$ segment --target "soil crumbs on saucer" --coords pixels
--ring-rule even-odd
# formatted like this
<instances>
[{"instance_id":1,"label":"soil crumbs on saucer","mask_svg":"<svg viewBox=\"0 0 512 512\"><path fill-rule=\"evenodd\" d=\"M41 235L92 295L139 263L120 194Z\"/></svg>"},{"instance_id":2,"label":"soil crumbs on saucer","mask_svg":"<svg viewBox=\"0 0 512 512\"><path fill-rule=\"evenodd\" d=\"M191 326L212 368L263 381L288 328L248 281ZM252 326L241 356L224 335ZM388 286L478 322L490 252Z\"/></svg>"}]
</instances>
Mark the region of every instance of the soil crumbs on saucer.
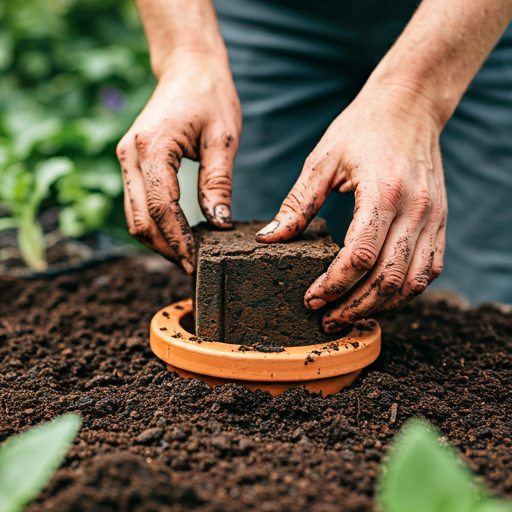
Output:
<instances>
[{"instance_id":1,"label":"soil crumbs on saucer","mask_svg":"<svg viewBox=\"0 0 512 512\"><path fill-rule=\"evenodd\" d=\"M445 303L416 302L380 321L383 332L383 353L352 387L326 398L296 388L276 398L232 384L211 388L201 381L184 379L171 372L151 352L148 340L150 319L160 308L192 296L190 278L173 267L166 271L148 270L127 259L47 280L24 280L0 277L0 440L73 410L83 418L83 425L63 464L41 495L27 508L27 512L166 512L175 511L362 512L375 510L374 495L380 460L405 419L421 416L435 424L458 450L492 493L512 498L512 316L489 306L465 312Z\"/></svg>"}]
</instances>

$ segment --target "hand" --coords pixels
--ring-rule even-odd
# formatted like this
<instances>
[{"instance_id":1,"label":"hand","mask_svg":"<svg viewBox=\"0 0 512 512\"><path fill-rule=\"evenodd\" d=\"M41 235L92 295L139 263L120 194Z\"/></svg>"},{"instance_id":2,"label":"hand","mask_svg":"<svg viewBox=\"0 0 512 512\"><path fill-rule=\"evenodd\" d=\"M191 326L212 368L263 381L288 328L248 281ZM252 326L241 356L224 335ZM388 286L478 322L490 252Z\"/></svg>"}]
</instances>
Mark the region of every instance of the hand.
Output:
<instances>
[{"instance_id":1,"label":"hand","mask_svg":"<svg viewBox=\"0 0 512 512\"><path fill-rule=\"evenodd\" d=\"M231 228L231 182L232 168L241 130L241 109L227 60L209 53L176 50L170 59L148 104L118 145L117 154L122 167L125 196L125 210L130 233L143 244L184 268L187 273L192 273L195 266L195 245L191 229L179 204L180 193L177 175L182 157L200 161L199 180L199 202L206 219L219 228Z\"/></svg>"},{"instance_id":2,"label":"hand","mask_svg":"<svg viewBox=\"0 0 512 512\"><path fill-rule=\"evenodd\" d=\"M327 196L332 191L355 192L354 216L345 238L345 244L327 271L317 279L305 294L305 305L311 309L317 309L342 297L323 317L323 327L328 332L334 332L372 313L389 311L422 292L442 271L447 205L439 143L440 126L431 112L429 102L417 94L411 84L375 85L368 82L356 99L332 124L306 161L300 177L285 200L275 220L257 234L257 240L263 242L283 242L298 235L319 211Z\"/></svg>"}]
</instances>

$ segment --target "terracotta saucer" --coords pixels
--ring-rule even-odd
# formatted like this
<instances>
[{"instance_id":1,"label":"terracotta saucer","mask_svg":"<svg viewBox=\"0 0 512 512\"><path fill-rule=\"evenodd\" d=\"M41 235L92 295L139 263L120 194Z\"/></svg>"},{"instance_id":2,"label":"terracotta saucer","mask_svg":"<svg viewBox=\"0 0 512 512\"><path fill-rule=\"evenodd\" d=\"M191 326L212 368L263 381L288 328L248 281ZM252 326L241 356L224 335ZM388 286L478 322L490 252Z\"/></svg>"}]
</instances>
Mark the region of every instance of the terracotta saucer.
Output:
<instances>
[{"instance_id":1,"label":"terracotta saucer","mask_svg":"<svg viewBox=\"0 0 512 512\"><path fill-rule=\"evenodd\" d=\"M241 345L205 341L193 334L193 301L189 299L169 306L161 310L153 317L150 328L150 344L155 355L167 363L169 369L177 372L183 377L200 379L213 386L230 382L236 382L252 390L261 389L277 395L293 387L303 387L312 391L322 392L323 396L334 393L351 384L358 376L361 370L373 362L379 355L381 343L381 331L379 325L373 320L364 320L356 323L349 335L338 340L324 344L295 347L285 347L282 351L270 352L263 352Z\"/></svg>"}]
</instances>

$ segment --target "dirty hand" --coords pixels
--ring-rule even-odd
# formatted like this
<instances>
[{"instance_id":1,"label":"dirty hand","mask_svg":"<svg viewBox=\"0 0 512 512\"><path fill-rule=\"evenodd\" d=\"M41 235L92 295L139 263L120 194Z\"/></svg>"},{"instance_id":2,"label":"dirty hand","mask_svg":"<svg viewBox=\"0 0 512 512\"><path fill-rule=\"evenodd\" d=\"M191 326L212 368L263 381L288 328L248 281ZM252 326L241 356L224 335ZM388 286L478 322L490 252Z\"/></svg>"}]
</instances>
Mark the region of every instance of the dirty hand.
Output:
<instances>
[{"instance_id":1,"label":"dirty hand","mask_svg":"<svg viewBox=\"0 0 512 512\"><path fill-rule=\"evenodd\" d=\"M306 161L300 177L285 200L275 220L257 234L257 240L263 242L281 242L291 239L304 230L332 191L355 192L354 216L345 238L345 244L327 271L314 282L305 295L305 305L313 310L342 297L323 317L323 327L328 332L336 332L346 325L375 312L383 312L393 309L423 291L442 272L447 204L439 144L440 126L431 114L428 102L421 100L410 85L398 84L375 87L367 83L357 98L332 124Z\"/></svg>"},{"instance_id":2,"label":"dirty hand","mask_svg":"<svg viewBox=\"0 0 512 512\"><path fill-rule=\"evenodd\" d=\"M177 175L182 157L199 161L199 202L204 215L211 223L220 228L231 228L231 173L241 130L241 112L239 100L232 79L227 59L195 51L177 51L169 61L148 104L119 144L117 154L122 167L125 195L125 210L130 233L143 244L184 268L187 273L192 273L195 266L195 248L192 232L179 204L180 193Z\"/></svg>"}]
</instances>

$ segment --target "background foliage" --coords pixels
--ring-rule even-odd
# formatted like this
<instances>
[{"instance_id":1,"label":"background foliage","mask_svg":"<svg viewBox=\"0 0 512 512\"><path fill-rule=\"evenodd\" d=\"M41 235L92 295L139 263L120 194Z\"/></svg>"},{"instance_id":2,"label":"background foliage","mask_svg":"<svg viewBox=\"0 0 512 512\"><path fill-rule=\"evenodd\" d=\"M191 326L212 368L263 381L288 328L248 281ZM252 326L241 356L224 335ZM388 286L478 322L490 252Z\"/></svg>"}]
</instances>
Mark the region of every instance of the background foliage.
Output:
<instances>
[{"instance_id":1,"label":"background foliage","mask_svg":"<svg viewBox=\"0 0 512 512\"><path fill-rule=\"evenodd\" d=\"M132 0L0 0L0 172L17 175L32 171L38 163L57 155L69 157L75 164L73 172L65 176L45 201L45 208L56 204L69 205L64 218L69 234L79 236L96 219L80 219L92 211L120 235L126 231L122 208L122 190L120 172L115 156L115 146L145 104L156 84L150 70L147 45L136 8Z\"/></svg>"}]
</instances>

